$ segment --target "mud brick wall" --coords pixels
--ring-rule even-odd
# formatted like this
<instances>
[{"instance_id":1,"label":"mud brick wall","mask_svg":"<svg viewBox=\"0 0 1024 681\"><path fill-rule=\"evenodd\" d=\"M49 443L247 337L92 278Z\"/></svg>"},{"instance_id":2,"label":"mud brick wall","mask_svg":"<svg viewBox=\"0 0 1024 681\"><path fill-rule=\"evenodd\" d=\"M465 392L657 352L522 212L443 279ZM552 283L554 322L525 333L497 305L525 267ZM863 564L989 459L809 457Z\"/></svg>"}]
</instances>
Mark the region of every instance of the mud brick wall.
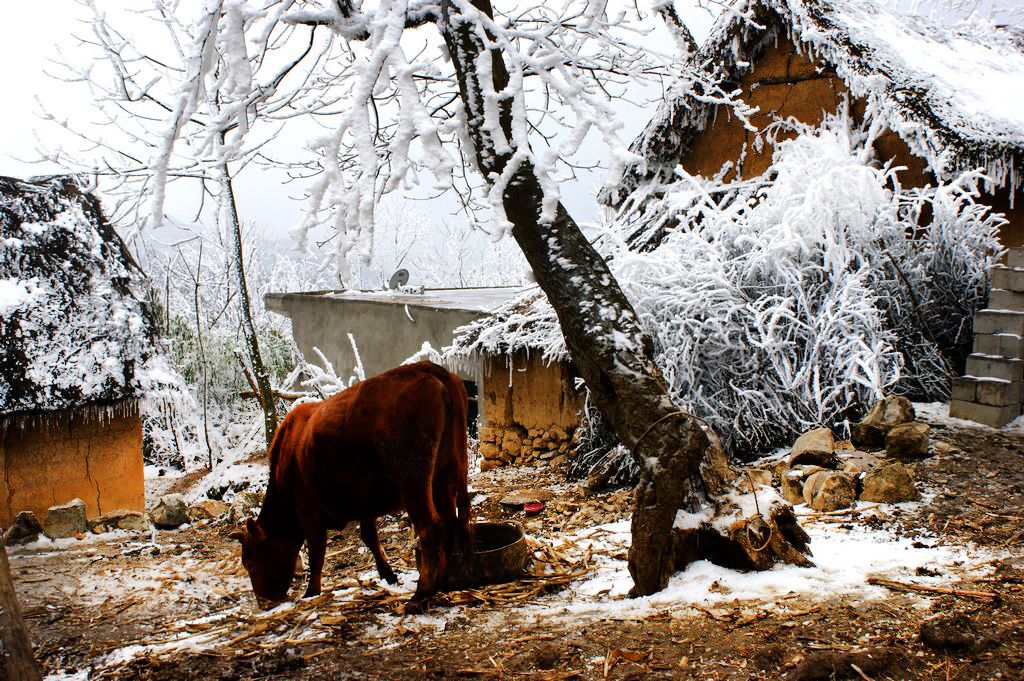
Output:
<instances>
[{"instance_id":1,"label":"mud brick wall","mask_svg":"<svg viewBox=\"0 0 1024 681\"><path fill-rule=\"evenodd\" d=\"M796 51L790 41L780 38L777 45L768 48L757 61L753 70L740 81L741 99L760 110L749 119L760 130L776 120L791 117L811 126L820 124L826 114L838 111L846 99L848 90L840 77L822 64L814 65L806 54ZM757 134L746 129L727 107L718 107L709 127L696 138L688 153L679 162L689 174L712 177L719 173L725 163L732 163L732 168L725 176L726 181L736 179L736 168L740 169L744 180L762 175L770 167L773 150L771 143L755 144ZM875 143L876 158L885 161L892 159L896 166L906 167L898 175L904 187L919 187L936 182L923 160L911 154L905 142L894 133L886 132ZM1012 206L1008 189L997 189L994 194L983 194L981 201L1007 216L1009 223L1000 229L1000 239L1005 247L1024 246L1024 193L1018 191ZM855 116L863 115L864 102L855 101L850 104ZM779 141L795 137L793 132L779 132L774 139Z\"/></svg>"},{"instance_id":2,"label":"mud brick wall","mask_svg":"<svg viewBox=\"0 0 1024 681\"><path fill-rule=\"evenodd\" d=\"M49 507L67 502L77 497L85 501L89 518L118 509L145 511L144 478L142 452L142 425L138 414L105 417L64 411L36 419L31 417L23 423L4 423L0 436L0 471L3 487L0 497L0 525L7 526L17 513L24 510L33 511L42 522Z\"/></svg>"},{"instance_id":3,"label":"mud brick wall","mask_svg":"<svg viewBox=\"0 0 1024 681\"><path fill-rule=\"evenodd\" d=\"M482 469L487 470L505 464L525 464L543 460L557 466L571 450L583 403L583 392L575 388L576 375L568 363L560 362L545 364L539 356L521 352L509 357L489 357L484 360L483 382L480 392L481 409L480 450L483 457Z\"/></svg>"}]
</instances>

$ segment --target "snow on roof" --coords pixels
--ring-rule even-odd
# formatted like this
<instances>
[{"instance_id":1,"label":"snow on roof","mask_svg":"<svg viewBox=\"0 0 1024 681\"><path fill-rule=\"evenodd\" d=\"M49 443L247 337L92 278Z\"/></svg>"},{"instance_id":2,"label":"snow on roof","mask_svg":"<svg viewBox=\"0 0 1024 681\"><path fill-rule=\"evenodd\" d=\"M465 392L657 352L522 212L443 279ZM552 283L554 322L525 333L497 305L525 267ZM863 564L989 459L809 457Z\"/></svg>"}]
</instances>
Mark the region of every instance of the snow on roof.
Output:
<instances>
[{"instance_id":1,"label":"snow on roof","mask_svg":"<svg viewBox=\"0 0 1024 681\"><path fill-rule=\"evenodd\" d=\"M492 355L510 354L520 350L539 352L545 362L568 360L569 356L556 316L545 294L538 288L527 288L521 290L487 315L454 330L453 345L444 349L444 358L454 360L475 354Z\"/></svg>"},{"instance_id":2,"label":"snow on roof","mask_svg":"<svg viewBox=\"0 0 1024 681\"><path fill-rule=\"evenodd\" d=\"M347 300L406 305L438 309L462 310L474 312L490 312L527 290L522 287L469 287L467 288L448 288L426 289L421 293L405 292L401 290L391 291L363 291L351 290L319 294L326 297Z\"/></svg>"},{"instance_id":3,"label":"snow on roof","mask_svg":"<svg viewBox=\"0 0 1024 681\"><path fill-rule=\"evenodd\" d=\"M73 179L68 177L32 182L0 177L0 416L28 415L88 405L102 406L140 397L152 383L167 384L176 380L156 354L153 324L132 289L142 276L118 235L103 217L98 200Z\"/></svg>"},{"instance_id":4,"label":"snow on roof","mask_svg":"<svg viewBox=\"0 0 1024 681\"><path fill-rule=\"evenodd\" d=\"M1024 154L1024 37L1019 31L974 19L950 27L933 18L907 15L877 0L734 0L732 11L725 11L691 64L718 79L724 91L734 90L766 48L787 37L842 78L854 96L868 101L867 114L879 117L941 178L982 166L995 184L1019 188ZM602 202L617 204L643 180L654 177L668 178L695 138L713 118L715 105L701 102L694 94L700 84L683 82L676 87L676 95L662 106L631 148L645 160L628 169L620 187L602 194ZM753 15L758 25L752 25L743 15Z\"/></svg>"}]
</instances>

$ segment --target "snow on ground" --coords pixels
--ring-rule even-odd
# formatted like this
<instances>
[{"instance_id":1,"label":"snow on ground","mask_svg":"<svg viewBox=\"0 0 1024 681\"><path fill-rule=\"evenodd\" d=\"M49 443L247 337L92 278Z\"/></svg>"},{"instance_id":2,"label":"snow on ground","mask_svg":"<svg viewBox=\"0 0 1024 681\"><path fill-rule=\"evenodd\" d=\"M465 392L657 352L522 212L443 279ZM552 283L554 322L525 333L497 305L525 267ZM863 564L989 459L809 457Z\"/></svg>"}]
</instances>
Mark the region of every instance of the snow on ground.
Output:
<instances>
[{"instance_id":1,"label":"snow on ground","mask_svg":"<svg viewBox=\"0 0 1024 681\"><path fill-rule=\"evenodd\" d=\"M632 584L624 557L630 541L629 520L624 520L584 530L562 541L561 546L575 546L576 550L593 551L595 569L590 575L554 597L533 605L527 609L549 616L618 616L641 617L660 610L734 602L771 600L791 594L820 598L843 595L859 599L882 598L888 594L884 588L868 584L868 578L877 576L920 584L940 584L948 581L948 571L984 574L996 554L967 547L940 545L936 539L925 537L901 537L888 530L872 529L856 522L846 529L836 524L821 525L804 524L811 540L813 568L781 565L764 572L741 572L716 566L707 561L698 561L673 577L666 589L648 597L627 600L626 596ZM926 578L915 573L924 566L937 575ZM797 513L807 513L806 505L796 506Z\"/></svg>"},{"instance_id":2,"label":"snow on ground","mask_svg":"<svg viewBox=\"0 0 1024 681\"><path fill-rule=\"evenodd\" d=\"M587 553L591 568L588 575L559 592L502 612L500 618L485 616L486 626L499 626L504 619L567 617L577 621L583 618L640 618L666 610L710 607L724 603L754 607L771 607L771 602L793 594L819 599L843 595L858 600L886 597L886 589L868 584L869 577L876 576L919 584L948 583L950 573L982 575L997 554L966 547L944 545L929 537L902 537L887 529L871 529L863 524L807 524L815 567L778 566L765 572L738 572L700 560L672 578L666 590L645 598L626 599L631 583L625 558L630 539L629 519L584 529L559 539L542 538L556 550L580 559ZM290 602L266 612L257 612L247 601L217 613L188 620L181 632L148 645L128 645L96 661L98 668L122 663L135 657L177 651L196 651L217 647L247 628L288 618L288 626L280 628L288 638L316 638L328 635L330 614L335 605L382 590L404 601L415 590L416 571L400 571L400 585L393 587L380 586L375 572L369 571L327 593L323 605L305 600ZM381 614L375 625L362 630L360 638L377 640L384 646L400 643L404 633L443 629L452 618L465 616L465 608L437 608L429 614L409 617ZM158 576L134 569L91 586L97 601L115 590L128 591L151 589ZM192 585L176 586L175 597L203 598L207 580L196 580ZM181 563L180 573L187 574L202 567L188 558ZM238 593L247 590L245 584L233 584ZM917 569L926 567L930 576L917 575ZM206 630L195 625L210 624Z\"/></svg>"},{"instance_id":3,"label":"snow on ground","mask_svg":"<svg viewBox=\"0 0 1024 681\"><path fill-rule=\"evenodd\" d=\"M1018 417L1001 428L995 429L980 423L949 416L949 403L935 402L925 403L916 401L913 405L918 420L933 424L946 426L953 429L961 429L965 428L995 432L1010 436L1024 435L1024 415Z\"/></svg>"}]
</instances>

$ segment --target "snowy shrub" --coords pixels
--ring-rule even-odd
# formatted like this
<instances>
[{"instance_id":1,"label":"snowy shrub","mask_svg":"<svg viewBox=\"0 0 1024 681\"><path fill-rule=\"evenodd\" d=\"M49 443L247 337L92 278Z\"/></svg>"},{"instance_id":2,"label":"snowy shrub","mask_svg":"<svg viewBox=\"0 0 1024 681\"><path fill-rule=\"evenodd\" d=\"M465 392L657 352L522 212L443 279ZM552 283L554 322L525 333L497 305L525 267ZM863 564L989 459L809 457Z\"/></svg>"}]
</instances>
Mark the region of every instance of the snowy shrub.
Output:
<instances>
[{"instance_id":1,"label":"snowy shrub","mask_svg":"<svg viewBox=\"0 0 1024 681\"><path fill-rule=\"evenodd\" d=\"M788 442L801 431L820 425L843 428L883 393L897 392L925 399L945 399L951 373L957 369L971 340L971 314L984 300L988 267L1000 253L996 235L1002 220L977 202L980 173L968 173L937 187L907 189L899 185L897 169L871 162L869 136L837 118L818 131L804 130L797 138L777 144L772 172L760 179L729 183L682 175L675 183L642 189L603 233L601 245L617 278L656 345L656 359L678 405L710 423L733 455ZM567 357L551 307L542 299L515 302L489 320L462 329L452 352L505 352L528 346L550 360Z\"/></svg>"},{"instance_id":2,"label":"snowy shrub","mask_svg":"<svg viewBox=\"0 0 1024 681\"><path fill-rule=\"evenodd\" d=\"M988 266L999 253L997 230L1002 221L976 202L980 173L968 173L940 186L907 190L899 185L897 169L869 163L870 138L836 119L820 131L810 131L777 145L772 173L761 181L731 184L686 177L666 188L663 203L650 203L615 235L675 224L652 252L639 251L620 239L611 247L616 273L657 345L658 362L679 404L710 422L734 452L761 448L786 441L801 431L817 425L843 426L885 392L899 392L926 399L945 399L950 378L971 339L971 313L984 299Z\"/></svg>"}]
</instances>

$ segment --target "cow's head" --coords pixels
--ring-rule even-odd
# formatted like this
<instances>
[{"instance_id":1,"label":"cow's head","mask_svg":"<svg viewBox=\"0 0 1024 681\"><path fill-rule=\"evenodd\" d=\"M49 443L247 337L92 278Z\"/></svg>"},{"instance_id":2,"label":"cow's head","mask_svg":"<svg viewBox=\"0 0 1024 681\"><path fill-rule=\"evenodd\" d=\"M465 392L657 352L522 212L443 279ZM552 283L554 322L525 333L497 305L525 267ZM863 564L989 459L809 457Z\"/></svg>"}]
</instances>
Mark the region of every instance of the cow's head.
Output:
<instances>
[{"instance_id":1,"label":"cow's head","mask_svg":"<svg viewBox=\"0 0 1024 681\"><path fill-rule=\"evenodd\" d=\"M267 536L263 529L255 519L250 517L246 522L244 529L232 533L232 537L239 540L242 546L242 562L249 575L254 593L261 607L269 607L286 600L293 576L295 565L295 556L287 540L275 539Z\"/></svg>"}]
</instances>

